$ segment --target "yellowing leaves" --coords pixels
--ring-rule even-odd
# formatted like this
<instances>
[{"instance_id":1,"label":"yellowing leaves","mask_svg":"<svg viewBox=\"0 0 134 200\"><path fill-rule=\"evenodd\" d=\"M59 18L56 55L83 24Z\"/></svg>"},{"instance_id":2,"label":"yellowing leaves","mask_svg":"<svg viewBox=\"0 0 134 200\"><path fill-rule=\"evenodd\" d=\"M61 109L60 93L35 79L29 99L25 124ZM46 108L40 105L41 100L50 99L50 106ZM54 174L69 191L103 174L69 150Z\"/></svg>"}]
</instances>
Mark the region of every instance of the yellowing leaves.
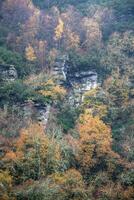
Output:
<instances>
[{"instance_id":1,"label":"yellowing leaves","mask_svg":"<svg viewBox=\"0 0 134 200\"><path fill-rule=\"evenodd\" d=\"M25 80L25 84L26 84L35 88L44 84L50 79L46 78L47 77L43 75L45 74L41 73L37 75L36 74L32 74Z\"/></svg>"},{"instance_id":2,"label":"yellowing leaves","mask_svg":"<svg viewBox=\"0 0 134 200\"><path fill-rule=\"evenodd\" d=\"M101 44L102 34L101 32L99 23L95 20L94 19L85 17L82 22L83 24L83 28L85 29L85 33L86 39L84 42L84 44L87 46L85 47L90 47L94 45L98 45L97 46Z\"/></svg>"},{"instance_id":3,"label":"yellowing leaves","mask_svg":"<svg viewBox=\"0 0 134 200\"><path fill-rule=\"evenodd\" d=\"M82 176L79 171L78 171L75 169L70 169L63 173L56 173L51 175L50 178L51 178L50 187L53 188L58 186L60 194L60 198L62 196L63 198L61 199L65 199L66 196L70 196L70 194L73 194L73 198L70 198L74 200L79 200L83 199L82 191L84 190L84 182Z\"/></svg>"},{"instance_id":4,"label":"yellowing leaves","mask_svg":"<svg viewBox=\"0 0 134 200\"><path fill-rule=\"evenodd\" d=\"M58 99L62 99L66 94L66 90L62 87L58 85L55 85L53 81L51 79L49 80L48 81L48 82L43 84L41 84L47 88L45 89L43 89L39 91L39 93L46 97L47 97L47 96L52 98L54 100Z\"/></svg>"},{"instance_id":5,"label":"yellowing leaves","mask_svg":"<svg viewBox=\"0 0 134 200\"><path fill-rule=\"evenodd\" d=\"M67 48L67 49L78 48L80 43L80 39L79 35L74 32L73 32L69 29L67 29L65 33L65 41L64 42Z\"/></svg>"},{"instance_id":6,"label":"yellowing leaves","mask_svg":"<svg viewBox=\"0 0 134 200\"><path fill-rule=\"evenodd\" d=\"M38 75L31 75L25 82L27 85L31 87L36 89L35 93L38 95L43 95L45 97L50 99L51 100L59 100L63 99L66 94L66 90L62 87L59 85L57 85L51 77L49 74L48 77L42 73Z\"/></svg>"},{"instance_id":7,"label":"yellowing leaves","mask_svg":"<svg viewBox=\"0 0 134 200\"><path fill-rule=\"evenodd\" d=\"M0 199L3 200L13 200L13 199L10 194L11 193L12 185L12 178L8 171L4 171L0 170Z\"/></svg>"},{"instance_id":8,"label":"yellowing leaves","mask_svg":"<svg viewBox=\"0 0 134 200\"><path fill-rule=\"evenodd\" d=\"M25 53L27 60L31 61L35 61L36 59L35 51L34 51L33 47L29 44L27 48L26 46Z\"/></svg>"},{"instance_id":9,"label":"yellowing leaves","mask_svg":"<svg viewBox=\"0 0 134 200\"><path fill-rule=\"evenodd\" d=\"M56 28L55 29L55 40L59 40L62 36L64 29L64 22L59 18L58 24Z\"/></svg>"},{"instance_id":10,"label":"yellowing leaves","mask_svg":"<svg viewBox=\"0 0 134 200\"><path fill-rule=\"evenodd\" d=\"M96 89L93 89L89 91L84 94L84 100L83 104L85 107L89 107L90 109L90 113L94 115L94 116L98 116L100 118L104 118L102 117L106 116L107 112L107 105L104 105L104 104L102 100L102 94L99 94L103 92L98 90L100 89L98 88ZM103 98L105 97L104 95L106 94L103 94Z\"/></svg>"},{"instance_id":11,"label":"yellowing leaves","mask_svg":"<svg viewBox=\"0 0 134 200\"><path fill-rule=\"evenodd\" d=\"M85 113L81 115L78 123L77 128L79 132L80 136L80 141L79 156L78 160L80 159L83 166L91 166L95 164L97 160L98 159L103 156L105 156L111 153L112 152L111 147L111 143L112 141L110 128L105 125L98 117L93 117L89 112L85 112ZM96 154L95 158L94 159L93 155Z\"/></svg>"}]
</instances>

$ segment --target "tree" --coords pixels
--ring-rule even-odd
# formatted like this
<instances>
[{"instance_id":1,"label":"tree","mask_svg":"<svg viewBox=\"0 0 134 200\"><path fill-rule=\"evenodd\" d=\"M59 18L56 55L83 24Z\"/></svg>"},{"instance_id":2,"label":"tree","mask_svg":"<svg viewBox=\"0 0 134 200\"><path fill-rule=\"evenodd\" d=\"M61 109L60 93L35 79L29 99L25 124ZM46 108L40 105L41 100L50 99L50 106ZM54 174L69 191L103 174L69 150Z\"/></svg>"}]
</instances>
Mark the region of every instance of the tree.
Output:
<instances>
[{"instance_id":1,"label":"tree","mask_svg":"<svg viewBox=\"0 0 134 200\"><path fill-rule=\"evenodd\" d=\"M90 167L90 168L96 165L101 161L107 157L115 157L116 154L113 153L111 147L112 141L111 132L110 128L103 123L99 118L100 117L93 117L87 110L84 114L80 115L79 122L78 120L77 128L79 132L80 136L80 144L79 149L78 160L80 163L85 169Z\"/></svg>"},{"instance_id":2,"label":"tree","mask_svg":"<svg viewBox=\"0 0 134 200\"><path fill-rule=\"evenodd\" d=\"M58 24L55 29L55 40L57 40L61 39L64 29L64 23L61 18L60 19L59 17Z\"/></svg>"},{"instance_id":3,"label":"tree","mask_svg":"<svg viewBox=\"0 0 134 200\"><path fill-rule=\"evenodd\" d=\"M40 40L38 45L38 49L37 53L36 53L41 64L41 65L42 70L45 66L45 55L46 45L46 41L44 41Z\"/></svg>"},{"instance_id":4,"label":"tree","mask_svg":"<svg viewBox=\"0 0 134 200\"><path fill-rule=\"evenodd\" d=\"M64 99L65 95L66 95L66 91L62 86L56 85L52 79L50 79L46 82L42 83L42 84L39 90L38 89L39 94L42 94L43 96L51 98L53 100L60 100Z\"/></svg>"},{"instance_id":5,"label":"tree","mask_svg":"<svg viewBox=\"0 0 134 200\"><path fill-rule=\"evenodd\" d=\"M4 171L0 170L0 199L3 200L15 200L11 194L12 190L12 177L9 173L8 171Z\"/></svg>"},{"instance_id":6,"label":"tree","mask_svg":"<svg viewBox=\"0 0 134 200\"><path fill-rule=\"evenodd\" d=\"M54 188L58 188L57 195L55 195L55 196L57 200L62 199L60 200L65 199L70 200L68 199L77 200L86 199L86 195L84 187L84 184L82 176L79 171L78 171L75 169L70 169L63 173L56 173L52 175L49 177L51 181L50 186L51 187L54 189ZM60 193L58 192L59 190L60 192Z\"/></svg>"},{"instance_id":7,"label":"tree","mask_svg":"<svg viewBox=\"0 0 134 200\"><path fill-rule=\"evenodd\" d=\"M106 99L104 91L99 88L95 89L93 89L89 91L84 94L84 98L83 105L85 109L85 107L89 109L90 109L91 113L93 116L97 116L101 118L101 119L107 115L107 110Z\"/></svg>"},{"instance_id":8,"label":"tree","mask_svg":"<svg viewBox=\"0 0 134 200\"><path fill-rule=\"evenodd\" d=\"M36 59L35 51L34 51L33 47L29 44L27 48L26 46L25 53L27 60L31 61L35 61Z\"/></svg>"},{"instance_id":9,"label":"tree","mask_svg":"<svg viewBox=\"0 0 134 200\"><path fill-rule=\"evenodd\" d=\"M82 200L87 200L87 197L84 182L82 176L79 171L78 171L75 169L70 169L63 173L55 173L49 176L44 180L43 180L39 183L40 182L35 182L32 186L25 188L25 193L24 192L23 193L24 189L21 189L21 191L19 191L19 197L21 197L23 199L27 199L27 198L31 200L34 199L51 200L55 199L56 200L64 200L62 199L71 200L79 200L84 199Z\"/></svg>"},{"instance_id":10,"label":"tree","mask_svg":"<svg viewBox=\"0 0 134 200\"><path fill-rule=\"evenodd\" d=\"M10 48L15 51L16 49L16 51L20 50L19 52L23 53L22 52L23 49L24 51L24 48L18 48L20 44L20 42L18 46L18 42L22 28L26 22L32 14L32 7L30 3L29 5L29 0L8 0L3 2L2 13L1 13L3 20L2 19L1 24L4 28L5 26L6 33L4 36L6 40L5 39L5 44ZM21 43L21 46L24 46L24 44L22 45Z\"/></svg>"},{"instance_id":11,"label":"tree","mask_svg":"<svg viewBox=\"0 0 134 200\"><path fill-rule=\"evenodd\" d=\"M48 141L49 141L44 132L43 127L40 126L42 125L36 124L30 124L28 128L27 129L23 129L20 131L20 135L13 145L14 148L11 148L11 150L8 150L3 159L3 160L6 164L6 165L13 175L15 181L21 183L21 182L25 182L26 180L31 179L35 180L40 178L40 177L45 175L45 169L46 159L48 148Z\"/></svg>"},{"instance_id":12,"label":"tree","mask_svg":"<svg viewBox=\"0 0 134 200\"><path fill-rule=\"evenodd\" d=\"M66 30L63 36L64 48L69 49L67 50L72 49L78 49L78 48L80 44L80 38L78 34L74 32L73 32L69 29L66 28Z\"/></svg>"},{"instance_id":13,"label":"tree","mask_svg":"<svg viewBox=\"0 0 134 200\"><path fill-rule=\"evenodd\" d=\"M87 48L91 49L95 47L97 47L97 48L101 46L102 34L101 32L99 23L95 20L94 19L85 17L85 19L84 17L82 21L82 25L84 32L85 36L85 40L84 40L82 45L86 47Z\"/></svg>"}]
</instances>

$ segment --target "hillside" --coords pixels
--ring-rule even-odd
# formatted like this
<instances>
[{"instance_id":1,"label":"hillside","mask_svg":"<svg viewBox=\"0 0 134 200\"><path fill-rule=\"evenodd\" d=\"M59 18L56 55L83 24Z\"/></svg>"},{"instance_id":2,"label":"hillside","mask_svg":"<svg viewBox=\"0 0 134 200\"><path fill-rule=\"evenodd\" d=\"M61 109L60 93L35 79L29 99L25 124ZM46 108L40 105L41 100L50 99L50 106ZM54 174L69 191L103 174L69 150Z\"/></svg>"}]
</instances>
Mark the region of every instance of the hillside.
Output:
<instances>
[{"instance_id":1,"label":"hillside","mask_svg":"<svg viewBox=\"0 0 134 200\"><path fill-rule=\"evenodd\" d=\"M0 200L7 200L120 200L132 200L134 196L134 73L134 0L128 0L5 0L0 0Z\"/></svg>"}]
</instances>

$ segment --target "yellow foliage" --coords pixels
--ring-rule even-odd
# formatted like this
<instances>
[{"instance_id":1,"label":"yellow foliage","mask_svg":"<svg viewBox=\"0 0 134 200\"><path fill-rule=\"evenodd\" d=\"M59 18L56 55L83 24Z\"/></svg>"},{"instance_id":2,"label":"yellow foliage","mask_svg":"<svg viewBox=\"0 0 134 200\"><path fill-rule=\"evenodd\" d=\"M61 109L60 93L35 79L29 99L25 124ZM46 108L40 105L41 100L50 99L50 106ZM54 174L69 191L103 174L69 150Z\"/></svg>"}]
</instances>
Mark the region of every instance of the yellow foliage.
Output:
<instances>
[{"instance_id":1,"label":"yellow foliage","mask_svg":"<svg viewBox=\"0 0 134 200\"><path fill-rule=\"evenodd\" d=\"M54 82L52 80L48 80L48 82L41 85L46 86L46 89L42 90L39 91L39 93L46 97L47 97L47 96L52 98L54 100L58 99L62 99L66 94L66 90L62 87L58 85L54 85ZM47 86L52 86L48 88Z\"/></svg>"},{"instance_id":2,"label":"yellow foliage","mask_svg":"<svg viewBox=\"0 0 134 200\"><path fill-rule=\"evenodd\" d=\"M52 178L54 186L56 183L56 185L60 185L60 188L61 186L63 190L61 191L64 192L69 192L73 191L77 190L76 191L80 189L81 190L83 189L84 185L83 179L81 174L80 173L80 172L75 169L70 169L65 172L63 173L56 173L51 175L50 178Z\"/></svg>"},{"instance_id":3,"label":"yellow foliage","mask_svg":"<svg viewBox=\"0 0 134 200\"><path fill-rule=\"evenodd\" d=\"M29 44L27 48L26 46L25 53L27 60L32 61L36 60L36 57L35 52L32 46Z\"/></svg>"},{"instance_id":4,"label":"yellow foliage","mask_svg":"<svg viewBox=\"0 0 134 200\"><path fill-rule=\"evenodd\" d=\"M0 171L0 181L4 184L8 184L6 185L11 186L12 178L9 174L9 172L5 171Z\"/></svg>"},{"instance_id":5,"label":"yellow foliage","mask_svg":"<svg viewBox=\"0 0 134 200\"><path fill-rule=\"evenodd\" d=\"M25 82L27 85L31 85L31 86L36 88L40 87L42 89L38 90L38 93L46 97L52 98L53 100L62 99L63 99L63 98L66 94L66 90L62 87L60 85L56 85L52 79L51 78L47 79L48 78L43 77L43 74L40 74L36 76L34 75L30 76Z\"/></svg>"},{"instance_id":6,"label":"yellow foliage","mask_svg":"<svg viewBox=\"0 0 134 200\"><path fill-rule=\"evenodd\" d=\"M58 191L59 199L70 199L71 196L71 200L80 200L85 199L84 188L84 182L82 176L79 171L78 171L75 169L70 169L62 173L56 173L49 176L50 183L49 187L52 189L56 188Z\"/></svg>"},{"instance_id":7,"label":"yellow foliage","mask_svg":"<svg viewBox=\"0 0 134 200\"><path fill-rule=\"evenodd\" d=\"M95 164L96 160L103 156L110 154L112 152L111 147L112 138L111 137L111 132L110 128L105 125L99 118L100 117L93 117L88 111L84 111L86 112L80 116L79 121L77 127L78 130L80 135L80 139L79 158L84 166L91 166ZM93 155L96 154L96 156L94 159Z\"/></svg>"},{"instance_id":8,"label":"yellow foliage","mask_svg":"<svg viewBox=\"0 0 134 200\"><path fill-rule=\"evenodd\" d=\"M35 87L41 86L45 84L46 84L49 79L45 77L43 73L41 73L37 75L33 74L31 75L25 80L25 84Z\"/></svg>"},{"instance_id":9,"label":"yellow foliage","mask_svg":"<svg viewBox=\"0 0 134 200\"><path fill-rule=\"evenodd\" d=\"M11 192L12 182L12 178L9 173L10 172L4 171L0 171L0 199L3 200L9 200L13 198L9 197L9 193Z\"/></svg>"},{"instance_id":10,"label":"yellow foliage","mask_svg":"<svg viewBox=\"0 0 134 200\"><path fill-rule=\"evenodd\" d=\"M79 35L78 35L70 30L71 29L67 29L65 35L65 44L67 48L67 49L78 48L80 43L80 39Z\"/></svg>"},{"instance_id":11,"label":"yellow foliage","mask_svg":"<svg viewBox=\"0 0 134 200\"><path fill-rule=\"evenodd\" d=\"M106 116L108 111L107 109L107 105L105 105L100 101L98 100L97 95L99 91L99 88L95 89L93 89L89 91L84 94L84 101L83 103L84 107L90 107L90 111L92 114L101 118Z\"/></svg>"},{"instance_id":12,"label":"yellow foliage","mask_svg":"<svg viewBox=\"0 0 134 200\"><path fill-rule=\"evenodd\" d=\"M59 40L62 36L64 29L64 22L59 18L58 24L56 28L55 29L55 40Z\"/></svg>"},{"instance_id":13,"label":"yellow foliage","mask_svg":"<svg viewBox=\"0 0 134 200\"><path fill-rule=\"evenodd\" d=\"M84 45L85 43L87 47L92 47L92 45L99 45L101 43L102 35L100 28L100 27L99 23L95 20L94 19L85 17L83 20L83 26L85 29L86 40L84 41Z\"/></svg>"},{"instance_id":14,"label":"yellow foliage","mask_svg":"<svg viewBox=\"0 0 134 200\"><path fill-rule=\"evenodd\" d=\"M65 183L66 182L70 179L74 179L76 184L79 184L83 179L82 178L82 174L81 176L80 172L75 169L70 169L63 174L59 174L57 173L52 175L51 177L53 177L56 183L61 184Z\"/></svg>"}]
</instances>

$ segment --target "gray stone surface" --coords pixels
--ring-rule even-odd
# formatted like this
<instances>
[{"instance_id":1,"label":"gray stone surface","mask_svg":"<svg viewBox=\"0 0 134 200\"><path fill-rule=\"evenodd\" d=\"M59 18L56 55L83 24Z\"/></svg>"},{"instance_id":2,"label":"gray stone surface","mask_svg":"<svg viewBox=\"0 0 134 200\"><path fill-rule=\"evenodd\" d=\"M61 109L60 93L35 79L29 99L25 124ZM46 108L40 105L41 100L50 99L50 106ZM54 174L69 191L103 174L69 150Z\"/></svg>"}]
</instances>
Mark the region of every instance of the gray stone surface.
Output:
<instances>
[{"instance_id":1,"label":"gray stone surface","mask_svg":"<svg viewBox=\"0 0 134 200\"><path fill-rule=\"evenodd\" d=\"M7 82L16 80L18 77L17 71L13 65L4 65L0 64L0 81Z\"/></svg>"},{"instance_id":2,"label":"gray stone surface","mask_svg":"<svg viewBox=\"0 0 134 200\"><path fill-rule=\"evenodd\" d=\"M64 55L56 59L55 66L54 64L53 71L53 75L55 79L56 79L58 84L63 85L69 85L68 94L68 100L70 103L71 104L76 106L80 104L82 102L84 93L92 89L97 87L98 83L98 76L96 72L91 70L76 72L75 71L72 75L68 70L68 64L67 66L68 56Z\"/></svg>"},{"instance_id":3,"label":"gray stone surface","mask_svg":"<svg viewBox=\"0 0 134 200\"><path fill-rule=\"evenodd\" d=\"M51 109L50 105L47 105L43 106L39 104L36 104L32 101L29 101L25 102L22 106L22 107L24 119L28 121L29 120L35 120L42 124L44 127L45 128L47 124L49 117L50 111L50 107Z\"/></svg>"}]
</instances>

